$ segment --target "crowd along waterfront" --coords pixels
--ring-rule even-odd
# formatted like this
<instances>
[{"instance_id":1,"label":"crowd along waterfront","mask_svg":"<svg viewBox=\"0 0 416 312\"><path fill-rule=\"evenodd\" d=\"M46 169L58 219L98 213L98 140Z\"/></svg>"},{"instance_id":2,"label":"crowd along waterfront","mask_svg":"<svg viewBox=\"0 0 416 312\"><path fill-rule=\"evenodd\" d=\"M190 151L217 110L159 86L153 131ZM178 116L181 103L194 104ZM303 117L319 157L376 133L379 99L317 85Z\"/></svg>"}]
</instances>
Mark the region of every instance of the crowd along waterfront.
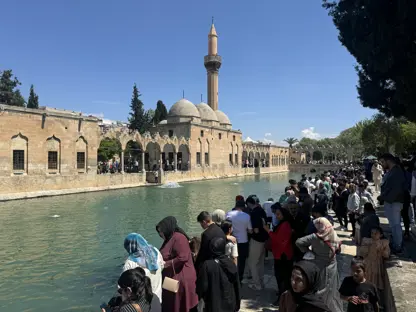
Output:
<instances>
[{"instance_id":1,"label":"crowd along waterfront","mask_svg":"<svg viewBox=\"0 0 416 312\"><path fill-rule=\"evenodd\" d=\"M234 206L236 194L246 195L257 194L263 202L271 197L277 200L290 178L300 178L296 173L282 173L269 175L185 183L178 188L148 187L70 195L0 203L0 242L2 246L0 260L1 267L0 310L12 312L23 311L97 311L100 304L107 301L116 290L116 284L126 256L122 241L129 232L138 232L158 248L162 244L154 226L163 218L169 215L175 216L180 224L189 235L198 235L202 230L196 220L198 213L204 210L211 212L216 209L230 210Z\"/></svg>"}]
</instances>

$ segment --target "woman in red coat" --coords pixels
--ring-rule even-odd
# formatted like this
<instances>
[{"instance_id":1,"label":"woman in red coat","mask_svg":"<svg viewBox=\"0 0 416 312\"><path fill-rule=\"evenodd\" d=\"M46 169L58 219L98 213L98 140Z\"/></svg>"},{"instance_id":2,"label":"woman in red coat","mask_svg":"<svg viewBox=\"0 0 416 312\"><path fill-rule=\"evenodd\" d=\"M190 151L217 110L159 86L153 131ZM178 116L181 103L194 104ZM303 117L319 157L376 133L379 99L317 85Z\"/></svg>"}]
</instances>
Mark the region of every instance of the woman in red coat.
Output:
<instances>
[{"instance_id":1,"label":"woman in red coat","mask_svg":"<svg viewBox=\"0 0 416 312\"><path fill-rule=\"evenodd\" d=\"M165 262L164 269L162 272L162 278L169 277L179 281L179 291L175 293L163 289L162 296L162 312L188 312L197 306L198 302L198 298L196 294L196 274L189 245L189 239L185 232L178 227L176 218L170 216L165 218L157 224L156 229L159 234L164 241L160 249L162 255Z\"/></svg>"},{"instance_id":2,"label":"woman in red coat","mask_svg":"<svg viewBox=\"0 0 416 312\"><path fill-rule=\"evenodd\" d=\"M276 217L280 222L272 232L266 225L265 228L269 233L271 241L271 247L274 258L274 270L278 288L278 297L274 305L278 305L281 294L290 288L290 280L293 264L293 256L292 229L291 225L293 220L289 211L281 207L280 203L275 203L271 208L275 213Z\"/></svg>"}]
</instances>

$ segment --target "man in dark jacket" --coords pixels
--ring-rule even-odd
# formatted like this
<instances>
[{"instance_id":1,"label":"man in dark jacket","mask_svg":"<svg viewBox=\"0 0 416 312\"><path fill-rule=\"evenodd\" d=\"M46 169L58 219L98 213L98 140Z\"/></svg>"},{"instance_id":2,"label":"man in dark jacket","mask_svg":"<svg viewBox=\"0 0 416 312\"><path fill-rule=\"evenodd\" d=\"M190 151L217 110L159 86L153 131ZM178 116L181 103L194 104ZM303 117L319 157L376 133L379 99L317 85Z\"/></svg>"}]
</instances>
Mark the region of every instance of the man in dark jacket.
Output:
<instances>
[{"instance_id":1,"label":"man in dark jacket","mask_svg":"<svg viewBox=\"0 0 416 312\"><path fill-rule=\"evenodd\" d=\"M198 272L201 267L203 263L211 257L210 250L210 244L213 238L217 237L222 238L226 240L226 236L220 227L213 222L210 213L203 211L198 215L197 220L200 224L204 231L201 236L201 242L200 249L198 253L197 258L195 262L195 267Z\"/></svg>"},{"instance_id":2,"label":"man in dark jacket","mask_svg":"<svg viewBox=\"0 0 416 312\"><path fill-rule=\"evenodd\" d=\"M401 212L405 198L405 194L407 189L406 178L405 173L398 164L396 158L391 154L387 153L380 157L380 161L383 168L387 172L383 178L381 186L381 192L378 199L384 202L384 208L385 216L387 217L392 234L393 244L392 252L400 252L402 248L402 237L401 216Z\"/></svg>"}]
</instances>

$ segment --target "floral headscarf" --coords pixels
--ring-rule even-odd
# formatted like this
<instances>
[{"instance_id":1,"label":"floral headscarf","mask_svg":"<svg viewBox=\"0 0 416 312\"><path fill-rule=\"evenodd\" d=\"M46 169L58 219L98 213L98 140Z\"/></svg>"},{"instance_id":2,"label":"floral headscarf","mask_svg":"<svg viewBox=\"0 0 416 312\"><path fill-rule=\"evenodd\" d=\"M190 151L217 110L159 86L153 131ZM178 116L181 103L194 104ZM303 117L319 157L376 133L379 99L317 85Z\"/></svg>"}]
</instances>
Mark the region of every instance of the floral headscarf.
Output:
<instances>
[{"instance_id":1,"label":"floral headscarf","mask_svg":"<svg viewBox=\"0 0 416 312\"><path fill-rule=\"evenodd\" d=\"M321 239L331 248L334 253L334 255L339 251L341 246L341 242L334 229L332 225L328 219L324 217L316 218L313 222L315 227L316 227L317 231L316 235Z\"/></svg>"},{"instance_id":2,"label":"floral headscarf","mask_svg":"<svg viewBox=\"0 0 416 312\"><path fill-rule=\"evenodd\" d=\"M139 264L141 267L145 267L151 271L155 271L159 269L158 257L158 253L156 249L145 240L140 234L135 233L131 233L124 239L124 247L129 254L129 258L128 259Z\"/></svg>"}]
</instances>

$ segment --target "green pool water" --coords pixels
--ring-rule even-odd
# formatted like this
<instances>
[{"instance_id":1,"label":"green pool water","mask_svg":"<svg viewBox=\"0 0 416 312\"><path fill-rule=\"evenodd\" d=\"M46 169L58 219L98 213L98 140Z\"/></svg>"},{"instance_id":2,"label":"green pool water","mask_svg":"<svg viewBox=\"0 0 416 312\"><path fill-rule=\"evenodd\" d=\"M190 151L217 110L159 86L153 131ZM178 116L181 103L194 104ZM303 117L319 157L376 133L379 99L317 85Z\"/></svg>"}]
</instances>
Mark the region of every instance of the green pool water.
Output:
<instances>
[{"instance_id":1,"label":"green pool water","mask_svg":"<svg viewBox=\"0 0 416 312\"><path fill-rule=\"evenodd\" d=\"M138 232L158 248L162 243L155 230L155 225L163 218L170 215L177 217L180 226L186 230L189 235L199 235L202 230L196 220L198 213L204 210L211 212L216 209L230 210L233 206L236 194L246 195L257 194L263 202L269 197L279 198L289 178L298 178L297 173L278 174L186 183L177 188L144 187L139 188L34 199L0 203L0 311L16 312L29 311L99 311L99 305L109 300L116 288L116 283L126 256L123 246L124 237L131 232Z\"/></svg>"}]
</instances>

